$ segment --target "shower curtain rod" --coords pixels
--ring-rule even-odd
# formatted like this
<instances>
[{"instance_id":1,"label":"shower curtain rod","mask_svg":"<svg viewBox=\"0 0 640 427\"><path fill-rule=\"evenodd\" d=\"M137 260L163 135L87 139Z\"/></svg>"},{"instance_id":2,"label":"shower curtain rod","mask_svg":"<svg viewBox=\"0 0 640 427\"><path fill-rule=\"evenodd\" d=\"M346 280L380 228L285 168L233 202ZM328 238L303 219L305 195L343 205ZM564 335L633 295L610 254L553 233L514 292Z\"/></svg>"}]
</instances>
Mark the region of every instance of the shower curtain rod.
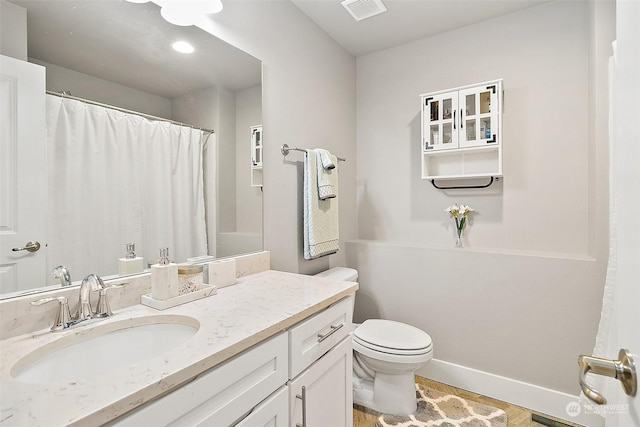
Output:
<instances>
[{"instance_id":1,"label":"shower curtain rod","mask_svg":"<svg viewBox=\"0 0 640 427\"><path fill-rule=\"evenodd\" d=\"M198 127L180 122L148 114L126 109L119 107L101 103L94 101L70 95L64 92L57 92L46 90L46 93L54 96L58 96L63 98L67 98L83 102L89 104L111 109L126 113L137 115L152 120L163 121L182 126L191 128L212 134L216 134L214 130Z\"/></svg>"}]
</instances>

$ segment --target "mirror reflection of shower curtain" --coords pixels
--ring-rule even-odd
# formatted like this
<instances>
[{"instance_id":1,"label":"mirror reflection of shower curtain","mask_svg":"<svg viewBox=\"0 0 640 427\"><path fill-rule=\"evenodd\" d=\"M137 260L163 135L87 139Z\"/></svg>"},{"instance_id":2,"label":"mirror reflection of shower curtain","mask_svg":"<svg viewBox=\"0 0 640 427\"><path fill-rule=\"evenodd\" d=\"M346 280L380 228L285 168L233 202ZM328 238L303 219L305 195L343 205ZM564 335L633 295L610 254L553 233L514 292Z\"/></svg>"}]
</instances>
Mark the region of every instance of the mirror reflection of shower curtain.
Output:
<instances>
[{"instance_id":1,"label":"mirror reflection of shower curtain","mask_svg":"<svg viewBox=\"0 0 640 427\"><path fill-rule=\"evenodd\" d=\"M48 267L65 264L76 281L91 273L106 275L118 273L117 260L125 255L125 243L136 243L136 255L144 257L146 263L159 257L159 247L169 247L172 261L185 262L187 257L207 254L203 169L203 147L208 133L166 122L152 121L140 116L47 94L49 224L48 229Z\"/></svg>"}]
</instances>

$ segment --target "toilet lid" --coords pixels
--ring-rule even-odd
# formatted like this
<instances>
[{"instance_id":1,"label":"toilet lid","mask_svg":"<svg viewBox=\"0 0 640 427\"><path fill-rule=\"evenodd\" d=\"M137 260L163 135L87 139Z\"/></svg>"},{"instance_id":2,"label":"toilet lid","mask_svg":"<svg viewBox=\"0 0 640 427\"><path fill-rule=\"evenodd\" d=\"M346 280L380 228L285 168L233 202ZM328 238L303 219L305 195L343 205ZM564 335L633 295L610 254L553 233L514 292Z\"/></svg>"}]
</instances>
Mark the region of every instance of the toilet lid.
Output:
<instances>
[{"instance_id":1,"label":"toilet lid","mask_svg":"<svg viewBox=\"0 0 640 427\"><path fill-rule=\"evenodd\" d=\"M431 347L432 343L431 338L428 334L421 330L410 325L394 321L378 319L369 319L356 328L353 334L362 345L382 351L387 350L395 350L403 352L423 352Z\"/></svg>"}]
</instances>

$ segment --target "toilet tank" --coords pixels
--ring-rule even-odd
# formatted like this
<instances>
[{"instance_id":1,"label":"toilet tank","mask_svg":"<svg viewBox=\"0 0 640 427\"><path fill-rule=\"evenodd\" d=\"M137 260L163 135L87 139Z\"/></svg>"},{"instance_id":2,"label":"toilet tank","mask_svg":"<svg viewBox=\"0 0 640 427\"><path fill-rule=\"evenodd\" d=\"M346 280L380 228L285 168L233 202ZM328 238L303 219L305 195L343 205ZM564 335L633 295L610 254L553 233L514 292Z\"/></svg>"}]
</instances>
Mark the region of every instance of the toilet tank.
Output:
<instances>
[{"instance_id":1,"label":"toilet tank","mask_svg":"<svg viewBox=\"0 0 640 427\"><path fill-rule=\"evenodd\" d=\"M353 282L357 281L358 275L358 271L354 269L345 267L336 267L319 273L314 276L318 277L322 277L340 281L348 281Z\"/></svg>"}]
</instances>

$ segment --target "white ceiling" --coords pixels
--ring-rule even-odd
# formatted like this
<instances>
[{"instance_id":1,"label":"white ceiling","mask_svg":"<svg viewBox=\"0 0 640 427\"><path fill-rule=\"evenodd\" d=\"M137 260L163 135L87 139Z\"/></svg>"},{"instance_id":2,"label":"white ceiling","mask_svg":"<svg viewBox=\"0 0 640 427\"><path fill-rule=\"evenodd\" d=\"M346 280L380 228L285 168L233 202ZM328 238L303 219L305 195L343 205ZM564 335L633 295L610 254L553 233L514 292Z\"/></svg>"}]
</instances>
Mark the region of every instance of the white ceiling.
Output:
<instances>
[{"instance_id":1,"label":"white ceiling","mask_svg":"<svg viewBox=\"0 0 640 427\"><path fill-rule=\"evenodd\" d=\"M358 22L354 20L341 4L341 0L290 0L313 21L355 57L396 46L427 37L514 12L544 3L551 0L382 0L389 11Z\"/></svg>"},{"instance_id":2,"label":"white ceiling","mask_svg":"<svg viewBox=\"0 0 640 427\"><path fill-rule=\"evenodd\" d=\"M255 58L195 27L180 27L167 23L160 15L160 7L153 3L139 4L118 0L9 0L27 10L28 52L29 57L161 96L172 98L215 85L223 86L233 91L252 87L261 84L261 62ZM170 45L179 39L186 39L195 46L197 52L187 55L175 52ZM61 91L65 88L54 88Z\"/></svg>"},{"instance_id":3,"label":"white ceiling","mask_svg":"<svg viewBox=\"0 0 640 427\"><path fill-rule=\"evenodd\" d=\"M160 16L158 6L152 2L140 4L117 0L8 0L27 9L28 31L28 53L30 57L151 93L170 98L215 85L221 85L235 91L260 84L261 77L260 61L195 27L180 27L165 22ZM337 0L290 0L306 15L355 57L381 50L544 3L550 0L383 0L388 11L359 22L355 21ZM176 53L169 47L172 41L186 38L196 46L196 53L189 55Z\"/></svg>"}]
</instances>

